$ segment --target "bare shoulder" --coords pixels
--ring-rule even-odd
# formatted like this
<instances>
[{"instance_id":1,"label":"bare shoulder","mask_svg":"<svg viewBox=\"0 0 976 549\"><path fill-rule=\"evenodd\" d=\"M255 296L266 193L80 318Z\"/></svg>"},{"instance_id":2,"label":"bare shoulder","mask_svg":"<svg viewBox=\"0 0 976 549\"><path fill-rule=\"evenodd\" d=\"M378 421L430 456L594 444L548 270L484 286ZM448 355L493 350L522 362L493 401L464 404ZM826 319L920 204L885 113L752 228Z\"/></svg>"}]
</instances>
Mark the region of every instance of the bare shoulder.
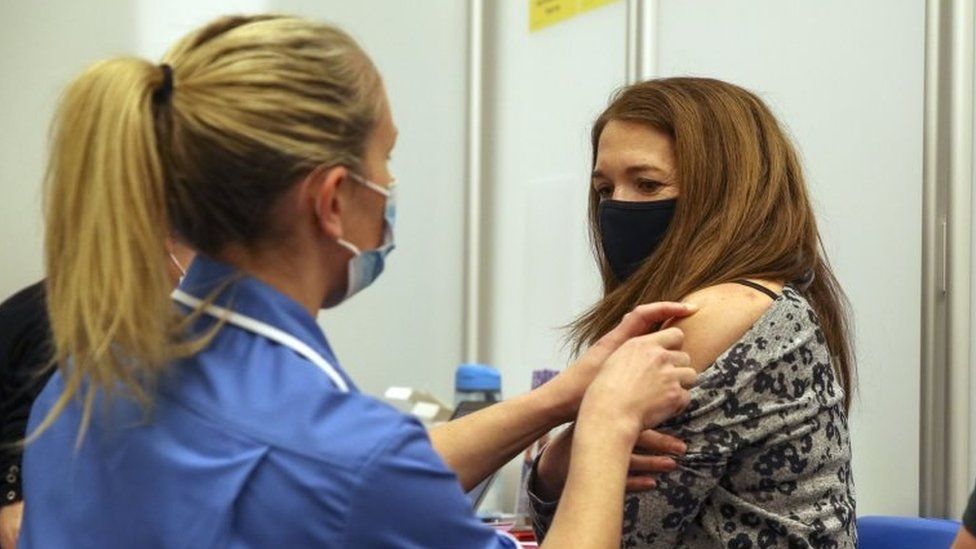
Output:
<instances>
[{"instance_id":1,"label":"bare shoulder","mask_svg":"<svg viewBox=\"0 0 976 549\"><path fill-rule=\"evenodd\" d=\"M699 309L694 315L677 320L670 325L681 328L685 335L685 340L683 350L691 356L692 366L699 371L703 371L728 349L744 336L772 305L774 301L769 295L757 289L738 283L727 283L704 288L685 297L683 301L698 305ZM782 293L782 285L769 281L755 280L754 282L776 294Z\"/></svg>"}]
</instances>

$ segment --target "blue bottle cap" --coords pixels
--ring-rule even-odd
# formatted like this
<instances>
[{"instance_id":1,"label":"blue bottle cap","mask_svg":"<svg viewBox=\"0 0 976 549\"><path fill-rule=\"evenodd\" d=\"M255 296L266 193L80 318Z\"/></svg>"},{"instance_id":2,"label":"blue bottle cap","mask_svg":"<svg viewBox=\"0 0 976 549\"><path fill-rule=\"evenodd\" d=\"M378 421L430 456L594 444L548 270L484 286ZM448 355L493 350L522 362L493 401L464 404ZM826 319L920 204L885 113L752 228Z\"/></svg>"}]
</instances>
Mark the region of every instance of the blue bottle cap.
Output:
<instances>
[{"instance_id":1,"label":"blue bottle cap","mask_svg":"<svg viewBox=\"0 0 976 549\"><path fill-rule=\"evenodd\" d=\"M481 364L472 364L468 363L459 365L456 371L455 382L455 391L501 391L501 382L500 373L492 366Z\"/></svg>"}]
</instances>

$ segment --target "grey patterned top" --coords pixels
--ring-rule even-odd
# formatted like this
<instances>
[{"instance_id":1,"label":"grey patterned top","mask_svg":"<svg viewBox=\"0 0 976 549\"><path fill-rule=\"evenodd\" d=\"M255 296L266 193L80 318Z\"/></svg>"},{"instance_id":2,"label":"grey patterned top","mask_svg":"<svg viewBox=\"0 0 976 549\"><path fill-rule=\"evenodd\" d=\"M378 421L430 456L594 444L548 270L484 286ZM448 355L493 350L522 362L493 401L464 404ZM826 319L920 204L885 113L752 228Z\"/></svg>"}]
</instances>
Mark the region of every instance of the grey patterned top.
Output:
<instances>
[{"instance_id":1,"label":"grey patterned top","mask_svg":"<svg viewBox=\"0 0 976 549\"><path fill-rule=\"evenodd\" d=\"M678 460L679 470L660 476L657 487L646 493L626 496L622 548L711 547L747 548L792 547L835 548L856 546L855 509L848 425L843 403L844 394L831 366L829 351L812 307L796 290L788 287L744 336L701 374L687 410L658 428L687 442L689 452ZM544 535L555 511L556 503L541 500L529 489L531 514L538 535Z\"/></svg>"}]
</instances>

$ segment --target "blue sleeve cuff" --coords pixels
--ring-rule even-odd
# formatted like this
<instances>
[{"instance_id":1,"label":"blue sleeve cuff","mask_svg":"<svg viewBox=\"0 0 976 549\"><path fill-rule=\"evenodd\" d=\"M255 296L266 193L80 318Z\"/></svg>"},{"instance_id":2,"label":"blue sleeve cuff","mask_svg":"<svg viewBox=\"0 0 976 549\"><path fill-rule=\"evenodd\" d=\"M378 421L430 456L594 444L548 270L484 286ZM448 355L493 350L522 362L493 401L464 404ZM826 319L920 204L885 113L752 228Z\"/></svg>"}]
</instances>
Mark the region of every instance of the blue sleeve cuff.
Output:
<instances>
[{"instance_id":1,"label":"blue sleeve cuff","mask_svg":"<svg viewBox=\"0 0 976 549\"><path fill-rule=\"evenodd\" d=\"M497 532L499 543L500 541L500 547L507 549L523 549L523 545L513 536L507 533L503 532Z\"/></svg>"}]
</instances>

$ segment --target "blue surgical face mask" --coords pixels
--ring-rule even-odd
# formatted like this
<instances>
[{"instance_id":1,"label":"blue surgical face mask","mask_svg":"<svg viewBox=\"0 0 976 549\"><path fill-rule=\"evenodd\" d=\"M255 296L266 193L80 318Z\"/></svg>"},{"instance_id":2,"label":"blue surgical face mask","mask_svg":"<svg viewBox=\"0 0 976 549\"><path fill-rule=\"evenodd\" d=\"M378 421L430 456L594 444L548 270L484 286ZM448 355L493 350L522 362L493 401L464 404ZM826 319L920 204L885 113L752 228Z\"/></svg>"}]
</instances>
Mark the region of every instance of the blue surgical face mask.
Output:
<instances>
[{"instance_id":1,"label":"blue surgical face mask","mask_svg":"<svg viewBox=\"0 0 976 549\"><path fill-rule=\"evenodd\" d=\"M385 224L383 241L378 248L367 250L361 250L355 245L343 239L339 239L338 243L350 251L353 255L348 264L348 274L347 289L343 301L348 299L374 282L384 270L386 258L395 247L393 233L396 214L395 185L391 183L388 187L381 186L354 173L349 173L352 178L369 189L386 197L386 203L384 215Z\"/></svg>"}]
</instances>

